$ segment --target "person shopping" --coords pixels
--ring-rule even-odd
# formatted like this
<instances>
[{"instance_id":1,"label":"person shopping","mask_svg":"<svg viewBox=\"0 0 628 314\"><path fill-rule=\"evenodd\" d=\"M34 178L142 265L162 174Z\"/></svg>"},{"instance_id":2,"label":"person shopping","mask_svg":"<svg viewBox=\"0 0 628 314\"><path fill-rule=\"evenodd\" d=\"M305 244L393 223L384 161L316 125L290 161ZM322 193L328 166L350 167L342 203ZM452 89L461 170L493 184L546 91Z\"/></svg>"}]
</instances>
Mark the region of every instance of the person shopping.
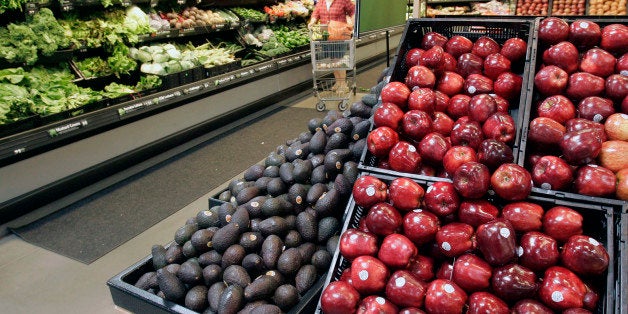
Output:
<instances>
[{"instance_id":1,"label":"person shopping","mask_svg":"<svg viewBox=\"0 0 628 314\"><path fill-rule=\"evenodd\" d=\"M351 34L353 30L355 9L355 4L350 0L318 0L308 25L310 29L317 23L329 25L331 21L339 22L334 25L341 25L346 28L343 33ZM335 83L331 90L348 91L349 88L346 81L346 70L334 70ZM334 56L332 51L331 58L341 58L343 55L336 55Z\"/></svg>"}]
</instances>

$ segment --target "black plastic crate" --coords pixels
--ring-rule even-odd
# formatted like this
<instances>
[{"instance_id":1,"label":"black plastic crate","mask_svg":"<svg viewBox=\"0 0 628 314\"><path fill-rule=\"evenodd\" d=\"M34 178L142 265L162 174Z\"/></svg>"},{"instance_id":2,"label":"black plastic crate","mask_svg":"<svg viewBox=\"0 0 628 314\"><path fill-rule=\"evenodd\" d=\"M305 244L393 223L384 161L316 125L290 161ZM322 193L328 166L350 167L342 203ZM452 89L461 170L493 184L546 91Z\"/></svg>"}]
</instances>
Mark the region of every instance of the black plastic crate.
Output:
<instances>
[{"instance_id":1,"label":"black plastic crate","mask_svg":"<svg viewBox=\"0 0 628 314\"><path fill-rule=\"evenodd\" d=\"M626 291L628 291L628 214L624 213L626 214L622 214L621 224L622 224L620 235L620 253L618 265L619 275L620 281L616 288L616 299L618 303L618 307L619 313L623 314L628 313L628 299L626 296Z\"/></svg>"},{"instance_id":2,"label":"black plastic crate","mask_svg":"<svg viewBox=\"0 0 628 314\"><path fill-rule=\"evenodd\" d=\"M25 131L29 130L41 125L41 121L40 117L36 115L32 115L15 121L3 124L0 124L0 138L5 137Z\"/></svg>"},{"instance_id":3,"label":"black plastic crate","mask_svg":"<svg viewBox=\"0 0 628 314\"><path fill-rule=\"evenodd\" d=\"M529 124L534 118L538 117L536 112L537 104L545 98L535 90L534 79L538 69L542 66L542 53L550 46L541 42L536 39L538 42L535 48L532 65L529 78L527 89L526 101L529 105L526 111L527 116L521 129L522 135L519 148L519 156L517 163L529 170L531 170L526 159L533 150L532 146L528 147L528 138ZM570 23L578 19L582 19L595 22L602 28L607 25L618 23L628 25L628 17L599 17L595 18L587 16L581 17L559 17ZM591 202L604 202L613 201L613 199L586 196L573 193L569 191L560 191L541 189L537 190L546 190L542 193L560 196L565 195L574 198L580 197L582 201ZM573 103L577 110L578 103ZM539 23L543 18L538 19ZM616 110L618 113L622 110ZM625 204L628 202L622 202Z\"/></svg>"},{"instance_id":4,"label":"black plastic crate","mask_svg":"<svg viewBox=\"0 0 628 314\"><path fill-rule=\"evenodd\" d=\"M530 75L531 65L535 63L537 42L535 36L539 20L527 18L480 19L468 18L436 18L432 19L412 19L408 20L397 51L394 63L388 73L391 81L404 82L408 69L405 64L405 56L409 50L420 46L423 36L430 31L438 32L450 38L455 35L462 35L474 41L483 36L489 36L502 45L507 39L515 37L521 38L527 42L527 50L526 57L521 61L512 64L512 71L522 76L522 88L518 104L509 109L509 113L515 121L517 128L514 143L511 145L515 163L519 160L521 154L520 141L528 134L522 131L523 127L528 125L530 105L527 99L529 81L534 77ZM387 171L377 167L377 158L365 150L360 162L363 170L421 178L426 177L392 171Z\"/></svg>"},{"instance_id":5,"label":"black plastic crate","mask_svg":"<svg viewBox=\"0 0 628 314\"><path fill-rule=\"evenodd\" d=\"M622 249L627 244L621 238L626 235L626 222L622 217L627 215L621 213L624 209L622 205L602 201L595 204L587 204L581 203L576 199L557 199L533 192L526 200L541 205L545 210L557 206L566 206L579 212L584 217L583 234L590 236L605 245L609 255L609 264L605 276L599 276L595 278L588 278L599 290L600 299L595 313L601 314L606 313L619 313L619 306L625 306L625 290L618 290L619 286L627 287L625 280L619 273L626 275L626 257ZM344 222L341 234L349 228L358 228L360 219L368 213L368 209L356 205L352 197L347 206L347 217ZM350 262L341 256L338 249L334 254L324 287L333 281L337 281L344 270L350 266ZM388 184L398 176L383 175L378 173L364 173L361 175L369 175L374 176ZM486 198L499 208L508 203L489 192ZM412 179L426 189L436 181L428 180ZM316 313L322 313L319 300Z\"/></svg>"},{"instance_id":6,"label":"black plastic crate","mask_svg":"<svg viewBox=\"0 0 628 314\"><path fill-rule=\"evenodd\" d=\"M205 72L205 77L207 78L216 76L224 74L235 70L239 68L240 68L240 60L236 60L236 61L221 65L214 66L210 67L206 67L204 68Z\"/></svg>"}]
</instances>

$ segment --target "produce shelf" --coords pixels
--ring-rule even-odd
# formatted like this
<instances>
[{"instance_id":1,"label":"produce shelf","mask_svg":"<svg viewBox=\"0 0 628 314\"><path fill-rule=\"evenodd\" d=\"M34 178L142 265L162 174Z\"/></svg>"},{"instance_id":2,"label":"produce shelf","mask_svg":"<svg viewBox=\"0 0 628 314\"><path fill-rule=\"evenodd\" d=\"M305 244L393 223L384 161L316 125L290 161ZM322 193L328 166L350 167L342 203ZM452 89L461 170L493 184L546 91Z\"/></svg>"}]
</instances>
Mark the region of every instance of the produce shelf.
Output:
<instances>
[{"instance_id":1,"label":"produce shelf","mask_svg":"<svg viewBox=\"0 0 628 314\"><path fill-rule=\"evenodd\" d=\"M621 233L626 233L625 221L622 216L627 216L620 213L624 209L619 205L603 201L590 204L584 204L572 199L555 199L534 191L525 201L541 205L546 209L557 206L568 206L581 214L585 223L583 227L583 234L590 236L604 245L609 254L609 265L605 275L594 278L588 278L599 290L600 299L594 313L619 313L620 304L625 302L620 300L625 298L618 298L622 292L617 289L620 285L626 285L625 281L618 272L623 272L625 275L626 270L619 264L626 264L625 260L620 261L619 257L623 256L622 247L626 245L621 239ZM352 195L347 206L347 218L344 223L341 234L350 228L358 228L360 219L368 213L368 209L356 205ZM330 282L338 280L344 270L350 266L350 262L343 257L336 249L324 286L325 288ZM365 172L361 175L370 175L378 178L387 184L399 176L394 176ZM487 199L493 204L499 207L505 204L504 201L492 195L489 190ZM430 180L412 179L426 189L436 181ZM319 299L316 314L322 313Z\"/></svg>"}]
</instances>

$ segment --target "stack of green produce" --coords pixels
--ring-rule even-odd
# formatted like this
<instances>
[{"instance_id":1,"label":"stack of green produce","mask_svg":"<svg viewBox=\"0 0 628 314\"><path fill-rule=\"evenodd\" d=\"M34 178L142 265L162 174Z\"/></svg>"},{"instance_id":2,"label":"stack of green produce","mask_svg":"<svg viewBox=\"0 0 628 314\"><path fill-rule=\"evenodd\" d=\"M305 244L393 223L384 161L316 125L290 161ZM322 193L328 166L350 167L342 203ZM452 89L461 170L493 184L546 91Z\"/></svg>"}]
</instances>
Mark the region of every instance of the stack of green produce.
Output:
<instances>
[{"instance_id":1,"label":"stack of green produce","mask_svg":"<svg viewBox=\"0 0 628 314\"><path fill-rule=\"evenodd\" d=\"M188 51L191 51L201 65L207 68L231 63L236 61L235 52L241 50L241 46L233 44L222 43L215 45L209 42L202 45L194 47L193 45L189 44L185 47Z\"/></svg>"},{"instance_id":2,"label":"stack of green produce","mask_svg":"<svg viewBox=\"0 0 628 314\"><path fill-rule=\"evenodd\" d=\"M300 28L296 27L289 27L285 25L281 25L279 26L273 26L273 31L279 42L280 42L285 46L290 49L292 49L303 46L308 45L310 41L308 29L304 27Z\"/></svg>"},{"instance_id":3,"label":"stack of green produce","mask_svg":"<svg viewBox=\"0 0 628 314\"><path fill-rule=\"evenodd\" d=\"M90 57L79 61L75 61L76 66L83 76L85 78L91 78L102 77L107 76L113 74L113 72L106 61L99 57Z\"/></svg>"},{"instance_id":4,"label":"stack of green produce","mask_svg":"<svg viewBox=\"0 0 628 314\"><path fill-rule=\"evenodd\" d=\"M139 70L143 73L158 75L167 75L191 69L200 65L198 60L192 51L180 51L177 47L172 44L155 44L157 45L143 46L139 48L131 48L129 52L130 57L142 63Z\"/></svg>"},{"instance_id":5,"label":"stack of green produce","mask_svg":"<svg viewBox=\"0 0 628 314\"><path fill-rule=\"evenodd\" d=\"M265 22L268 18L267 14L263 12L254 9L241 7L235 7L229 9L240 17L246 20L253 22Z\"/></svg>"},{"instance_id":6,"label":"stack of green produce","mask_svg":"<svg viewBox=\"0 0 628 314\"><path fill-rule=\"evenodd\" d=\"M22 23L10 23L4 28L0 28L0 57L10 63L25 63L29 65L33 64L38 60L38 56L50 56L59 49L68 48L70 45L70 41L62 28L55 18L51 10L43 7L40 11L33 15L28 17L26 21Z\"/></svg>"},{"instance_id":7,"label":"stack of green produce","mask_svg":"<svg viewBox=\"0 0 628 314\"><path fill-rule=\"evenodd\" d=\"M121 84L114 82L104 87L104 91L102 93L103 96L112 99L139 92L152 89L159 87L162 83L161 79L155 75L146 75L141 77L137 84L133 86Z\"/></svg>"},{"instance_id":8,"label":"stack of green produce","mask_svg":"<svg viewBox=\"0 0 628 314\"><path fill-rule=\"evenodd\" d=\"M3 14L5 11L10 10L22 10L22 6L28 1L25 0L0 0L0 14Z\"/></svg>"}]
</instances>

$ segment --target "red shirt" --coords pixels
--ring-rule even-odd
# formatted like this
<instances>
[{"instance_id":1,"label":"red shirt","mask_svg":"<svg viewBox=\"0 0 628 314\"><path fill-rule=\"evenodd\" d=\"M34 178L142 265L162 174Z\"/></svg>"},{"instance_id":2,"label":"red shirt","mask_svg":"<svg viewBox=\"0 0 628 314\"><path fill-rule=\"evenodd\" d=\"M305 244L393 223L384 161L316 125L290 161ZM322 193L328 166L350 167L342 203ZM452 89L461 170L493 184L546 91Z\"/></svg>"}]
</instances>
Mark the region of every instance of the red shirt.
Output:
<instances>
[{"instance_id":1,"label":"red shirt","mask_svg":"<svg viewBox=\"0 0 628 314\"><path fill-rule=\"evenodd\" d=\"M318 0L315 8L312 14L312 18L314 18L319 21L320 24L328 24L330 20L346 23L346 16L353 16L355 12L355 5L349 0L334 0L331 5L329 10L327 9L326 0Z\"/></svg>"}]
</instances>

